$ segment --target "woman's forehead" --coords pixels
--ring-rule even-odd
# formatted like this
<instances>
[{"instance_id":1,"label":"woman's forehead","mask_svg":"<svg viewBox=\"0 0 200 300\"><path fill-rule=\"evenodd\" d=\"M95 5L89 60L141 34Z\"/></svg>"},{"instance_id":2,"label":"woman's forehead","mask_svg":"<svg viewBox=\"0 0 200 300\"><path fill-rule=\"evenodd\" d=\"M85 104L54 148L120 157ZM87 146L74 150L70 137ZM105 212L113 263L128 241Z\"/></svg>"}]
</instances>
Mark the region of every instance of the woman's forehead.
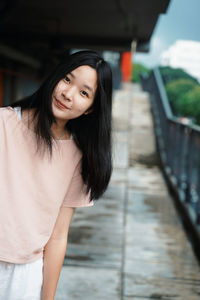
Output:
<instances>
[{"instance_id":1,"label":"woman's forehead","mask_svg":"<svg viewBox=\"0 0 200 300\"><path fill-rule=\"evenodd\" d=\"M68 74L78 83L85 85L91 86L93 90L97 85L97 71L93 68L87 65L83 65L76 68L70 72Z\"/></svg>"}]
</instances>

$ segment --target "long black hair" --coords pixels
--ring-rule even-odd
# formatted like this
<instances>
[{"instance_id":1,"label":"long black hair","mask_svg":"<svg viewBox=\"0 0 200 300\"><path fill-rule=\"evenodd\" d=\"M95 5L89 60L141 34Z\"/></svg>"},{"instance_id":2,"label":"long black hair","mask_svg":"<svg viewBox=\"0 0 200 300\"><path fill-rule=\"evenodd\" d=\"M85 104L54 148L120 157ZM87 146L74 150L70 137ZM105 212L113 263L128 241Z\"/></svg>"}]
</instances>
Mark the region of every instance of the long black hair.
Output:
<instances>
[{"instance_id":1,"label":"long black hair","mask_svg":"<svg viewBox=\"0 0 200 300\"><path fill-rule=\"evenodd\" d=\"M46 79L37 91L32 95L11 104L12 107L21 106L22 110L27 109L35 108L33 119L37 117L37 121L35 125L35 131L37 138L37 146L41 145L41 141L48 149L51 157L52 155L52 139L55 139L52 133L51 128L52 123L56 121L52 111L52 93L57 83L66 76L66 74L83 65L88 65L97 71L97 87L91 113L82 115L74 119L69 120L65 125L65 129L69 130L72 134L77 147L82 151L82 177L84 182L87 186L87 192L90 191L91 199L98 199L106 189L108 185L111 176L112 168L111 141L111 122L112 100L112 72L108 63L104 60L100 54L94 51L80 51L66 57L62 61Z\"/></svg>"}]
</instances>

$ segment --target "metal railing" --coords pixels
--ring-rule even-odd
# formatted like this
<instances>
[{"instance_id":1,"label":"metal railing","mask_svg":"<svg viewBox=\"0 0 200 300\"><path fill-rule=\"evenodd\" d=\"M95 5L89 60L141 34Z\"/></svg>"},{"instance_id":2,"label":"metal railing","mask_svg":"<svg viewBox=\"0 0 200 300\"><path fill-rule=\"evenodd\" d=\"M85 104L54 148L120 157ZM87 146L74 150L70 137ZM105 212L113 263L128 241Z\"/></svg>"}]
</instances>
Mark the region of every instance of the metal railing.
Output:
<instances>
[{"instance_id":1,"label":"metal railing","mask_svg":"<svg viewBox=\"0 0 200 300\"><path fill-rule=\"evenodd\" d=\"M144 90L150 93L151 104L154 120L155 132L157 144L161 159L162 164L166 175L176 191L181 202L184 206L192 222L200 234L200 126L193 126L182 124L173 114L168 99L160 72L158 68L157 68L152 71L149 77L141 76L142 85Z\"/></svg>"}]
</instances>

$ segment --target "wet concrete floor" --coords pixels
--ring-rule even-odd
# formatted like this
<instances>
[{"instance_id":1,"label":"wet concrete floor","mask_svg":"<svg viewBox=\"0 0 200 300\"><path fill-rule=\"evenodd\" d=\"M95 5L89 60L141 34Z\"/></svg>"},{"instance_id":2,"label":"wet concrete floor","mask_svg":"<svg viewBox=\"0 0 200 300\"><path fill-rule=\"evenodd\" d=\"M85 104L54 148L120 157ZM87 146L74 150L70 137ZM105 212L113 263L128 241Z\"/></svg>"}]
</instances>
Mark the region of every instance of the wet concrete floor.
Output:
<instances>
[{"instance_id":1,"label":"wet concrete floor","mask_svg":"<svg viewBox=\"0 0 200 300\"><path fill-rule=\"evenodd\" d=\"M184 231L179 217L158 166L158 160L155 151L155 143L148 94L142 92L139 86L127 84L123 86L122 90L116 91L114 95L113 116L114 169L109 187L103 197L95 203L93 207L80 208L76 209L70 228L69 239L66 257L61 273L55 300L127 300L132 299L139 300L143 299L200 300L200 268Z\"/></svg>"}]
</instances>

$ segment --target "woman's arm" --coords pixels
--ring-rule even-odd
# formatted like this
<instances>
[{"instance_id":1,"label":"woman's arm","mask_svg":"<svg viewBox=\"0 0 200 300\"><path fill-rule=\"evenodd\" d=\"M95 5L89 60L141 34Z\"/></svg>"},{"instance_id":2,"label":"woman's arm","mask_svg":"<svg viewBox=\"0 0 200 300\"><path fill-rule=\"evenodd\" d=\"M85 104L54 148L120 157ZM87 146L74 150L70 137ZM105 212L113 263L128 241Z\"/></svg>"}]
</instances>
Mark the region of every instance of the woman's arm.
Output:
<instances>
[{"instance_id":1,"label":"woman's arm","mask_svg":"<svg viewBox=\"0 0 200 300\"><path fill-rule=\"evenodd\" d=\"M44 251L44 258L43 277L42 300L54 300L55 295L58 281L59 279L60 273L65 255L67 246L67 242L69 227L72 217L75 208L61 207L53 232L48 242L45 246Z\"/></svg>"}]
</instances>

